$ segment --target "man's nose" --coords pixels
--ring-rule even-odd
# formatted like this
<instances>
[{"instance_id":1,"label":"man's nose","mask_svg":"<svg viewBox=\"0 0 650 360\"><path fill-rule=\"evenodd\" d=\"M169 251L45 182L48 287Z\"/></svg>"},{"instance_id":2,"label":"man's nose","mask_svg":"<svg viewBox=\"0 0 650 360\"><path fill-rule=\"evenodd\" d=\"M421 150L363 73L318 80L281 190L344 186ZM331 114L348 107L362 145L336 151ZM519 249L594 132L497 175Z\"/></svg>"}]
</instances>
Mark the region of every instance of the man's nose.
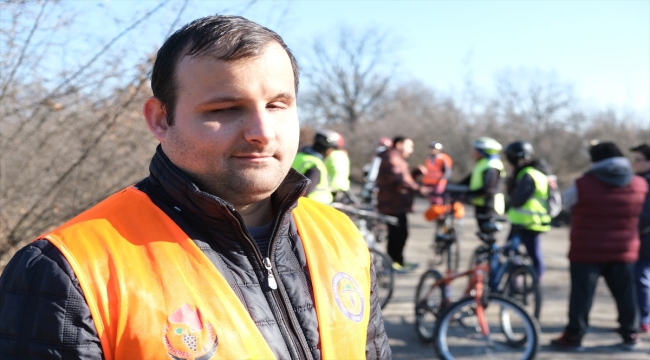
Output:
<instances>
[{"instance_id":1,"label":"man's nose","mask_svg":"<svg viewBox=\"0 0 650 360\"><path fill-rule=\"evenodd\" d=\"M273 117L265 106L259 106L261 107L256 107L248 114L246 122L246 128L244 136L248 142L257 143L263 145L270 143L275 136L275 122Z\"/></svg>"}]
</instances>

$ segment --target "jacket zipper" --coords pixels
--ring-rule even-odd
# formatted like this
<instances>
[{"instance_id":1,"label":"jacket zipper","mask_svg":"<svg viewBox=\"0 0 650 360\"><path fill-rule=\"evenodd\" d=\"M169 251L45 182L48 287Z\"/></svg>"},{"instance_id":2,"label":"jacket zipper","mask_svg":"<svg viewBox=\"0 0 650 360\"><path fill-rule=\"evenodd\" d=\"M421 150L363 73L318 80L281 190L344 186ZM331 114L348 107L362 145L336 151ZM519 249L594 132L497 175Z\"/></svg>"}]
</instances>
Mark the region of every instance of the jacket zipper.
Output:
<instances>
[{"instance_id":1,"label":"jacket zipper","mask_svg":"<svg viewBox=\"0 0 650 360\"><path fill-rule=\"evenodd\" d=\"M269 250L269 257L263 259L254 242L249 236L247 231L243 225L243 220L240 215L236 212L234 208L229 206L230 213L238 220L240 227L249 243L257 260L267 271L267 283L272 290L271 294L279 310L279 316L287 329L289 339L300 359L310 359L308 345L303 342L297 334L299 333L296 324L291 320L284 297L280 293L280 299L277 298L280 291L277 286L277 282L273 270L274 270L270 259L271 255ZM276 236L279 219L284 212L286 207L283 205L279 208L284 210L279 212L275 220L276 224L272 231L272 235L268 250L272 249L272 245Z\"/></svg>"}]
</instances>

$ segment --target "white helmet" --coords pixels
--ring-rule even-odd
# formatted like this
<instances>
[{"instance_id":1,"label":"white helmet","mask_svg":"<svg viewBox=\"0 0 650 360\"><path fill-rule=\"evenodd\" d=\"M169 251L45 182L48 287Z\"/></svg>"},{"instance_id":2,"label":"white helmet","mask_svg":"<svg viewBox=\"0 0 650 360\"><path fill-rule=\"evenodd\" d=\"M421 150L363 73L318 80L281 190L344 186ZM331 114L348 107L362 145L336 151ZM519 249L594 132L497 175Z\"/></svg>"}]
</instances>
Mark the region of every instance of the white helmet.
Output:
<instances>
[{"instance_id":1,"label":"white helmet","mask_svg":"<svg viewBox=\"0 0 650 360\"><path fill-rule=\"evenodd\" d=\"M502 150L502 146L499 142L492 138L486 137L481 137L472 142L472 147L476 149L491 155L492 154L498 154Z\"/></svg>"}]
</instances>

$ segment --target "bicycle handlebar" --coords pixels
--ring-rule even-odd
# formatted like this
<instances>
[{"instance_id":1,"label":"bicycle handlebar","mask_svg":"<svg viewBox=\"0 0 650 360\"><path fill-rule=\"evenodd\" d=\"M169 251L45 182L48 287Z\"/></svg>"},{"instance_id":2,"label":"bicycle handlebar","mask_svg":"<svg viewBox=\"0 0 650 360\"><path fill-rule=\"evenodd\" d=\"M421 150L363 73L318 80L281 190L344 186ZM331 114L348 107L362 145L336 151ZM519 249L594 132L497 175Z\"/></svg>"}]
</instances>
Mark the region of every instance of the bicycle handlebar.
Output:
<instances>
[{"instance_id":1,"label":"bicycle handlebar","mask_svg":"<svg viewBox=\"0 0 650 360\"><path fill-rule=\"evenodd\" d=\"M335 202L330 204L333 207L347 214L352 215L359 216L368 219L372 219L376 220L396 226L397 226L399 222L398 218L393 216L376 213L377 212L357 208L353 206Z\"/></svg>"}]
</instances>

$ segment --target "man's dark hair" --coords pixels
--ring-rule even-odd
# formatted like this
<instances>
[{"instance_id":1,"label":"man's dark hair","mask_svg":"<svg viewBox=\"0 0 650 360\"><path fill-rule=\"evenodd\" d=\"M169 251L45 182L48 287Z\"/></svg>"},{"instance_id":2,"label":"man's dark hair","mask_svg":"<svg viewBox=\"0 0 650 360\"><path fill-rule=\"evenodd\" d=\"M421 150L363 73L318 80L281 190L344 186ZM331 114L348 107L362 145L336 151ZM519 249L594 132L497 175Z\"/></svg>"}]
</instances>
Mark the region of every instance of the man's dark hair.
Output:
<instances>
[{"instance_id":1,"label":"man's dark hair","mask_svg":"<svg viewBox=\"0 0 650 360\"><path fill-rule=\"evenodd\" d=\"M619 148L612 142L599 142L592 146L589 150L590 157L593 163L598 162L605 159L615 157L622 157L623 155Z\"/></svg>"},{"instance_id":2,"label":"man's dark hair","mask_svg":"<svg viewBox=\"0 0 650 360\"><path fill-rule=\"evenodd\" d=\"M646 160L650 160L650 145L643 143L644 144L639 144L634 146L629 149L632 152L636 152L640 153L644 156Z\"/></svg>"},{"instance_id":3,"label":"man's dark hair","mask_svg":"<svg viewBox=\"0 0 650 360\"><path fill-rule=\"evenodd\" d=\"M151 86L155 97L159 99L165 108L168 124L172 125L174 120L178 86L176 75L176 68L181 59L186 56L198 57L205 55L210 55L219 60L230 61L259 56L269 43L276 42L282 46L289 56L292 66L294 77L294 85L297 94L299 82L299 67L295 58L281 37L273 31L254 22L239 16L217 15L197 19L178 30L169 37L158 51L151 77Z\"/></svg>"},{"instance_id":4,"label":"man's dark hair","mask_svg":"<svg viewBox=\"0 0 650 360\"><path fill-rule=\"evenodd\" d=\"M403 136L402 136L395 136L392 140L392 147L395 148L396 148L398 143L402 143L406 140L411 138Z\"/></svg>"}]
</instances>

